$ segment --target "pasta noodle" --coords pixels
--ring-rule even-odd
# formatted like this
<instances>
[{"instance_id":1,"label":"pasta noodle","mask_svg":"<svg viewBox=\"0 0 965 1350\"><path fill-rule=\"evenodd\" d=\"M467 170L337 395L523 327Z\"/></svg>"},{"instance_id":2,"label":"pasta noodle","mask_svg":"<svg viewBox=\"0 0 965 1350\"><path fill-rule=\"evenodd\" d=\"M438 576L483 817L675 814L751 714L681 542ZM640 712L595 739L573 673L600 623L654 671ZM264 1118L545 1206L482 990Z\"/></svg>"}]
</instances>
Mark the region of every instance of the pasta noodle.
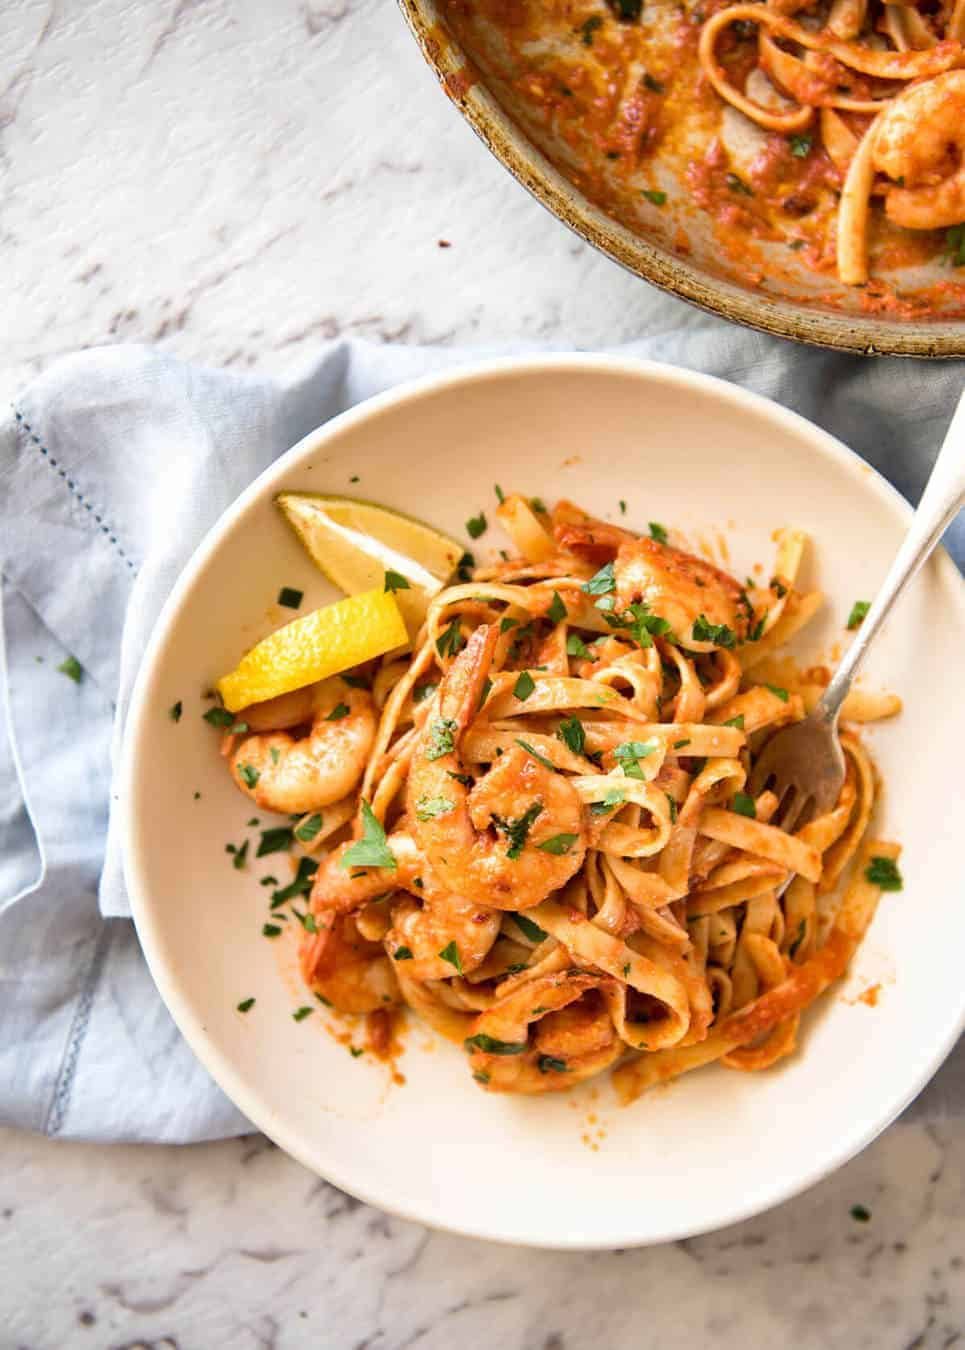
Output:
<instances>
[{"instance_id":1,"label":"pasta noodle","mask_svg":"<svg viewBox=\"0 0 965 1350\"><path fill-rule=\"evenodd\" d=\"M786 832L775 793L744 791L759 748L774 728L802 717L827 679L820 669L798 673L774 654L819 607L820 595L796 587L807 542L798 531L782 532L770 584L743 586L712 565L669 544L660 526L649 539L591 518L568 502L542 513L514 495L498 511L519 554L435 595L410 657L389 657L351 674L351 688L367 685L379 714L354 792L321 812L306 851L317 858L300 960L307 985L338 1009L359 1013L402 1004L466 1050L473 1077L489 1091L556 1092L610 1068L622 1099L712 1061L740 1071L762 1070L794 1051L802 1012L844 971L874 912L881 870L894 864L897 846L866 840L876 793L874 769L853 725L841 735L848 768L838 800L828 812ZM897 700L862 695L853 702L854 723L896 711Z\"/></svg>"}]
</instances>

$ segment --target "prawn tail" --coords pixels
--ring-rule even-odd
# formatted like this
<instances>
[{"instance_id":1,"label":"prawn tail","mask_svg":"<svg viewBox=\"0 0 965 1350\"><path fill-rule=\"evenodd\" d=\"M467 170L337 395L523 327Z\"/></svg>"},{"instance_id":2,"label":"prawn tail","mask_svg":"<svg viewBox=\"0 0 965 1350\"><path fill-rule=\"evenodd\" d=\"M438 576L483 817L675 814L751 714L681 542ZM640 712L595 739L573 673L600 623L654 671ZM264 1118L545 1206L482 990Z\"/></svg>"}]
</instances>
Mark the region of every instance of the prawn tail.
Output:
<instances>
[{"instance_id":1,"label":"prawn tail","mask_svg":"<svg viewBox=\"0 0 965 1350\"><path fill-rule=\"evenodd\" d=\"M476 629L470 637L464 650L459 654L442 682L439 698L440 716L456 724L457 735L461 735L475 718L481 703L492 663L499 632L495 625L483 625Z\"/></svg>"}]
</instances>

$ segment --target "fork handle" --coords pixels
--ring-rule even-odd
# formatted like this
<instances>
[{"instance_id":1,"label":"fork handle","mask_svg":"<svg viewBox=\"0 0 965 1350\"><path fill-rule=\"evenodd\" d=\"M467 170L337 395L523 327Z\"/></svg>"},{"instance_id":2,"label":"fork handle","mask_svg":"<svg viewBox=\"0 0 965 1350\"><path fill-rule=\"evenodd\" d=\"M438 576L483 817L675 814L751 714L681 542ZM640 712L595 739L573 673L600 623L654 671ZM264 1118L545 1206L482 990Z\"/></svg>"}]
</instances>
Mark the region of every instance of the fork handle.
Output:
<instances>
[{"instance_id":1,"label":"fork handle","mask_svg":"<svg viewBox=\"0 0 965 1350\"><path fill-rule=\"evenodd\" d=\"M834 723L863 658L904 587L928 557L965 501L965 392L961 397L909 530L866 617L815 710L815 715Z\"/></svg>"}]
</instances>

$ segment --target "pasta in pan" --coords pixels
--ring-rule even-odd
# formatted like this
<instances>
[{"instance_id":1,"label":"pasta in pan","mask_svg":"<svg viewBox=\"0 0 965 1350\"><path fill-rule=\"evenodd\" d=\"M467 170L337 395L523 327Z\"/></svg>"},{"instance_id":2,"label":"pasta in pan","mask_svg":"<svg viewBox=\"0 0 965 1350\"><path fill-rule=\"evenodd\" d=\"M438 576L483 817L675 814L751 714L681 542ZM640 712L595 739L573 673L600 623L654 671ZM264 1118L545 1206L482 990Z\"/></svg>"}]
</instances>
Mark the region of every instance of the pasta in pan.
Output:
<instances>
[{"instance_id":1,"label":"pasta in pan","mask_svg":"<svg viewBox=\"0 0 965 1350\"><path fill-rule=\"evenodd\" d=\"M313 812L298 875L312 877L299 954L303 978L318 997L349 1013L371 1013L403 1004L465 1050L473 1078L489 1091L532 1093L562 1090L612 1067L623 1099L712 1060L741 1071L764 1069L795 1049L801 1013L844 971L874 912L879 889L895 886L897 847L866 838L876 793L874 769L856 731L861 722L898 712L898 699L853 692L844 707L847 775L834 808L790 833L780 828L778 799L767 789L754 798L745 789L758 748L772 730L802 717L821 692L827 671L787 672L775 654L820 607L821 595L797 587L807 540L798 530L779 531L773 574L767 584L741 583L719 568L670 544L662 526L641 537L561 501L550 513L512 495L497 510L517 555L470 571L435 596L409 655L386 657L310 689L249 708L224 747L238 787L267 809Z\"/></svg>"}]
</instances>

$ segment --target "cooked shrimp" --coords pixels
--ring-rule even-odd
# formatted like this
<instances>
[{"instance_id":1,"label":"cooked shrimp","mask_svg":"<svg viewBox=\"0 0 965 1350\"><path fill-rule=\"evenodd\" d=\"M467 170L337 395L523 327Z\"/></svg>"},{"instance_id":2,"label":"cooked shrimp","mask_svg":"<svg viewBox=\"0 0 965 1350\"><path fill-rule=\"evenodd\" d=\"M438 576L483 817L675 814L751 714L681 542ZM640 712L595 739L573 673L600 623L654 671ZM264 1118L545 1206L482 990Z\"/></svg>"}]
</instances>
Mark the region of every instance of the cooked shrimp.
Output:
<instances>
[{"instance_id":1,"label":"cooked shrimp","mask_svg":"<svg viewBox=\"0 0 965 1350\"><path fill-rule=\"evenodd\" d=\"M874 168L899 184L888 189L885 205L886 214L895 224L912 229L943 228L965 222L965 70L951 70L920 84L910 86L884 107L875 124L872 158Z\"/></svg>"},{"instance_id":2,"label":"cooked shrimp","mask_svg":"<svg viewBox=\"0 0 965 1350\"><path fill-rule=\"evenodd\" d=\"M402 949L412 953L406 961L406 974L419 981L446 979L458 973L469 974L482 965L499 934L502 917L499 911L484 907L463 898L449 895L428 884L424 891L421 905L409 897L403 897L392 905L392 926L385 938L386 949L391 955Z\"/></svg>"},{"instance_id":3,"label":"cooked shrimp","mask_svg":"<svg viewBox=\"0 0 965 1350\"><path fill-rule=\"evenodd\" d=\"M561 775L543 765L521 747L510 748L472 788L466 785L459 743L478 710L499 634L495 625L477 628L441 683L437 706L426 720L413 755L407 788L407 807L415 840L444 889L500 910L530 909L566 883L583 864L587 834L582 804L574 787ZM553 839L555 848L541 847Z\"/></svg>"},{"instance_id":4,"label":"cooked shrimp","mask_svg":"<svg viewBox=\"0 0 965 1350\"><path fill-rule=\"evenodd\" d=\"M400 830L389 836L387 843L396 861L395 869L377 868L354 869L343 866L345 852L350 842L333 851L320 865L313 884L310 907L320 929L330 915L347 914L394 891L400 892L392 902L392 925L385 937L385 949L392 957L400 948L411 953L406 959L406 974L417 980L448 978L459 972L470 973L482 964L499 934L501 914L458 895L452 895L443 890L412 836ZM302 961L305 970L314 970L326 949L326 937L309 935L303 942ZM455 950L441 956L454 943Z\"/></svg>"},{"instance_id":5,"label":"cooked shrimp","mask_svg":"<svg viewBox=\"0 0 965 1350\"><path fill-rule=\"evenodd\" d=\"M611 1064L624 1051L604 1002L603 992L613 983L608 977L571 970L510 983L510 990L479 1015L466 1042L474 1077L491 1091L508 1091L531 1094L565 1090Z\"/></svg>"},{"instance_id":6,"label":"cooked shrimp","mask_svg":"<svg viewBox=\"0 0 965 1350\"><path fill-rule=\"evenodd\" d=\"M691 650L703 651L722 644L694 636L694 626L702 617L711 626L724 625L737 639L746 635L750 607L741 603L741 588L734 578L711 564L691 554L644 536L624 543L616 556L615 571L617 605L624 610L632 603L644 602L651 613L666 620L680 645Z\"/></svg>"},{"instance_id":7,"label":"cooked shrimp","mask_svg":"<svg viewBox=\"0 0 965 1350\"><path fill-rule=\"evenodd\" d=\"M399 1001L399 992L392 963L380 943L369 941L360 935L352 917L332 915L318 926L318 931L301 947L300 962L305 982L341 1011L351 1013L366 1013Z\"/></svg>"},{"instance_id":8,"label":"cooked shrimp","mask_svg":"<svg viewBox=\"0 0 965 1350\"><path fill-rule=\"evenodd\" d=\"M312 717L308 734L297 738L288 731L261 732L245 736L231 753L231 772L237 786L265 810L286 814L318 810L343 798L354 789L363 774L376 732L376 714L370 693L352 687L336 677L314 686L310 701L292 699L284 713L300 721ZM259 706L259 720L272 716L267 704Z\"/></svg>"}]
</instances>

